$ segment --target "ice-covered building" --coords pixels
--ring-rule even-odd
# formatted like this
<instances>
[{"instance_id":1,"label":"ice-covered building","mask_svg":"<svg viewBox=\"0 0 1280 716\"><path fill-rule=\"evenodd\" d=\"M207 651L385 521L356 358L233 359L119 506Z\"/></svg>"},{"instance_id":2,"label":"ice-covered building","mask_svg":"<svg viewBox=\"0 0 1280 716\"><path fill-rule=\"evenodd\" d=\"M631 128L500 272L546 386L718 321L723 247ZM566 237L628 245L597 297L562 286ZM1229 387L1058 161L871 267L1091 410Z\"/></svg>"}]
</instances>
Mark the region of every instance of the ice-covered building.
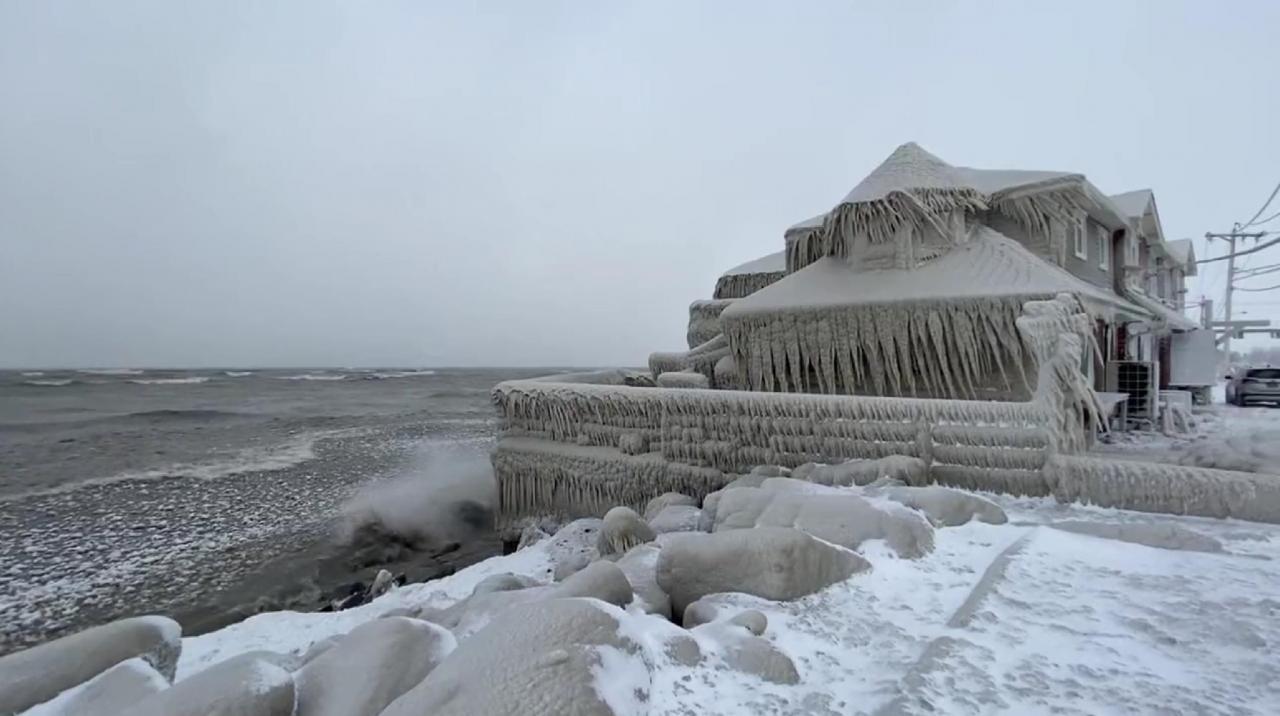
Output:
<instances>
[{"instance_id":1,"label":"ice-covered building","mask_svg":"<svg viewBox=\"0 0 1280 716\"><path fill-rule=\"evenodd\" d=\"M500 491L500 526L509 536L525 517L598 515L619 503L638 507L665 490L703 495L757 464L796 466L907 455L926 465L922 480L972 488L1096 501L1121 507L1280 520L1280 486L1260 487L1254 476L1188 468L1144 470L1080 456L1099 425L1100 368L1108 361L1158 350L1163 336L1195 326L1178 312L1182 276L1195 270L1190 248L1165 241L1150 191L1108 197L1079 173L953 167L914 144L901 146L829 211L785 230L782 250L733 268L718 279L712 299L690 305L687 350L650 355L650 379L605 372L501 383L493 392L504 426L493 460Z\"/></svg>"}]
</instances>

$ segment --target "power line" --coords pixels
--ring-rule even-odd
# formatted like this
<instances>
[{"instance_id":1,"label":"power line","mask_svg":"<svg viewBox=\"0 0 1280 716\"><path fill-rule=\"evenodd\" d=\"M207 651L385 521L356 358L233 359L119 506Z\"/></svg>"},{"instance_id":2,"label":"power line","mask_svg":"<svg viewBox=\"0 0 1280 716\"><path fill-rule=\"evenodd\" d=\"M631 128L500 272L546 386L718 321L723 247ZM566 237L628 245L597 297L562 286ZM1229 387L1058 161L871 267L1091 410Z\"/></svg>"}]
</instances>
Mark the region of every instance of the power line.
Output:
<instances>
[{"instance_id":1,"label":"power line","mask_svg":"<svg viewBox=\"0 0 1280 716\"><path fill-rule=\"evenodd\" d=\"M1252 248L1237 252L1230 252L1223 256L1210 259L1203 259L1196 262L1198 264L1209 263L1228 259L1232 259L1257 252L1276 244L1280 243L1280 238L1276 238L1265 243L1259 244ZM1255 234L1250 234L1247 236L1259 238L1273 232L1259 232Z\"/></svg>"},{"instance_id":2,"label":"power line","mask_svg":"<svg viewBox=\"0 0 1280 716\"><path fill-rule=\"evenodd\" d=\"M1272 264L1244 270L1240 270L1236 272L1246 278L1273 272L1280 269L1280 264Z\"/></svg>"},{"instance_id":3,"label":"power line","mask_svg":"<svg viewBox=\"0 0 1280 716\"><path fill-rule=\"evenodd\" d=\"M1247 288L1236 286L1235 290L1241 291L1252 292L1268 291L1273 290L1280 288L1280 285L1276 285L1271 287L1259 288Z\"/></svg>"},{"instance_id":4,"label":"power line","mask_svg":"<svg viewBox=\"0 0 1280 716\"><path fill-rule=\"evenodd\" d=\"M1254 223L1270 205L1280 191L1280 183L1279 181L1266 201L1249 221L1238 228L1246 228L1254 225Z\"/></svg>"},{"instance_id":5,"label":"power line","mask_svg":"<svg viewBox=\"0 0 1280 716\"><path fill-rule=\"evenodd\" d=\"M1265 224L1277 218L1280 218L1280 212L1277 212L1263 219L1251 223L1250 225L1260 225Z\"/></svg>"}]
</instances>

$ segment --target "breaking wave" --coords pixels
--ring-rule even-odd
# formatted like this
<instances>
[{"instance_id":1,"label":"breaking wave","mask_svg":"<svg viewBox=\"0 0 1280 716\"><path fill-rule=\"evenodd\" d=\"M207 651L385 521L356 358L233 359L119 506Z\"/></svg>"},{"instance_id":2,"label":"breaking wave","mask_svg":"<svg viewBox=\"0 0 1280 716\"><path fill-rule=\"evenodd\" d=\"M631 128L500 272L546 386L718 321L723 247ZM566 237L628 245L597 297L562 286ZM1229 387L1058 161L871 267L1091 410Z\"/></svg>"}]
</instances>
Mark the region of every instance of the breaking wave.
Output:
<instances>
[{"instance_id":1,"label":"breaking wave","mask_svg":"<svg viewBox=\"0 0 1280 716\"><path fill-rule=\"evenodd\" d=\"M312 433L276 446L247 448L222 459L200 464L180 463L156 469L129 471L1 496L0 504L32 497L66 494L88 487L135 481L142 482L173 478L186 478L213 480L248 473L268 472L290 468L316 458L314 447L319 441L357 433L361 429L350 429Z\"/></svg>"},{"instance_id":2,"label":"breaking wave","mask_svg":"<svg viewBox=\"0 0 1280 716\"><path fill-rule=\"evenodd\" d=\"M40 377L46 374L42 371L25 371L20 374L24 377Z\"/></svg>"},{"instance_id":3,"label":"breaking wave","mask_svg":"<svg viewBox=\"0 0 1280 716\"><path fill-rule=\"evenodd\" d=\"M46 379L44 380L32 380L24 381L24 385L39 387L61 387L71 385L78 382L72 379Z\"/></svg>"},{"instance_id":4,"label":"breaking wave","mask_svg":"<svg viewBox=\"0 0 1280 716\"><path fill-rule=\"evenodd\" d=\"M112 376L131 375L141 375L146 371L141 369L117 368L110 368L108 369L87 369L76 371L83 374Z\"/></svg>"},{"instance_id":5,"label":"breaking wave","mask_svg":"<svg viewBox=\"0 0 1280 716\"><path fill-rule=\"evenodd\" d=\"M193 377L170 378L134 379L127 382L142 385L165 385L188 384L197 384L206 382L211 379L206 376L191 376Z\"/></svg>"},{"instance_id":6,"label":"breaking wave","mask_svg":"<svg viewBox=\"0 0 1280 716\"><path fill-rule=\"evenodd\" d=\"M340 381L346 378L346 374L302 374L291 376L280 376L276 379L285 380L327 381Z\"/></svg>"},{"instance_id":7,"label":"breaking wave","mask_svg":"<svg viewBox=\"0 0 1280 716\"><path fill-rule=\"evenodd\" d=\"M224 371L224 375L235 378L236 377L244 377L248 376L253 375L253 371Z\"/></svg>"},{"instance_id":8,"label":"breaking wave","mask_svg":"<svg viewBox=\"0 0 1280 716\"><path fill-rule=\"evenodd\" d=\"M437 371L431 370L408 370L405 371L373 372L365 377L372 379L392 379L417 377L435 375Z\"/></svg>"}]
</instances>

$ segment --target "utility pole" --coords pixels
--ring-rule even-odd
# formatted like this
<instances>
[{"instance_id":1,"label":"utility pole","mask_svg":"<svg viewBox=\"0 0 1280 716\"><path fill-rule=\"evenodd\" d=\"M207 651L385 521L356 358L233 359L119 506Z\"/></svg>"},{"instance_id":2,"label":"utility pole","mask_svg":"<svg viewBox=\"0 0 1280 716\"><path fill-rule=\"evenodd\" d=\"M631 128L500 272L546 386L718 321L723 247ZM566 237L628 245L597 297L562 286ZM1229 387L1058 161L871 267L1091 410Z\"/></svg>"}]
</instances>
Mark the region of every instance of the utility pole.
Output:
<instances>
[{"instance_id":1,"label":"utility pole","mask_svg":"<svg viewBox=\"0 0 1280 716\"><path fill-rule=\"evenodd\" d=\"M1266 232L1241 232L1239 223L1233 226L1232 231L1227 233L1214 233L1210 232L1205 234L1206 240L1220 239L1228 242L1228 252L1227 259L1228 263L1224 305L1225 315L1225 320L1228 326L1223 337L1223 349L1229 361L1231 353L1231 341L1234 331L1230 325L1233 319L1232 310L1232 301L1234 290L1235 273L1236 243L1237 239L1253 238L1260 239Z\"/></svg>"}]
</instances>

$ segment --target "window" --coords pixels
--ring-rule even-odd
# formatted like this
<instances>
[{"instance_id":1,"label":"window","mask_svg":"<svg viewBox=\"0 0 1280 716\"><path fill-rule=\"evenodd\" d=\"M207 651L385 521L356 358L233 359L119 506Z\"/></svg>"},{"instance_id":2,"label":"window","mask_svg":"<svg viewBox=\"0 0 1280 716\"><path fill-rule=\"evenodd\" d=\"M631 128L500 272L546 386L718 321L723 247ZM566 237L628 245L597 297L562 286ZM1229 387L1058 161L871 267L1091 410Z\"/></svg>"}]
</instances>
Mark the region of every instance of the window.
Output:
<instances>
[{"instance_id":1,"label":"window","mask_svg":"<svg viewBox=\"0 0 1280 716\"><path fill-rule=\"evenodd\" d=\"M1073 250L1076 257L1083 260L1087 258L1087 246L1085 230L1086 224L1086 219L1083 214L1079 214L1074 222L1072 222L1068 228L1072 241Z\"/></svg>"},{"instance_id":2,"label":"window","mask_svg":"<svg viewBox=\"0 0 1280 716\"><path fill-rule=\"evenodd\" d=\"M1106 228L1101 226L1095 226L1095 236L1098 255L1099 268L1105 271L1109 270L1110 266L1110 247L1109 234Z\"/></svg>"}]
</instances>

